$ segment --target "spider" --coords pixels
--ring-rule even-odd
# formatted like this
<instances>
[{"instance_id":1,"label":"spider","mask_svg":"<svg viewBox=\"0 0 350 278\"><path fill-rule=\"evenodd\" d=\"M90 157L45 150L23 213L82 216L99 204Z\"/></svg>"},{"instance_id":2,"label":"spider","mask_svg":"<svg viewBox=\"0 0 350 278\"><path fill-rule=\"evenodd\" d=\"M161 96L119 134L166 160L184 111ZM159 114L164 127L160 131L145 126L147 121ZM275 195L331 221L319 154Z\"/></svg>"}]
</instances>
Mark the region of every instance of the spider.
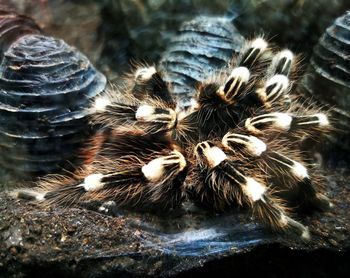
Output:
<instances>
[{"instance_id":1,"label":"spider","mask_svg":"<svg viewBox=\"0 0 350 278\"><path fill-rule=\"evenodd\" d=\"M118 206L139 209L167 209L177 207L186 199L216 211L223 211L236 206L250 207L253 217L273 230L279 232L292 232L304 239L309 239L310 235L308 228L293 218L292 214L305 208L325 210L333 205L323 193L322 179L307 161L305 154L300 149L301 140L308 137L317 139L320 133L330 132L332 126L325 112L300 102L295 91L297 59L291 51L286 49L278 52L270 47L262 36L246 42L239 56L230 63L229 69L224 69L209 80L198 85L192 106L186 112L178 110L169 85L164 82L161 73L153 66L139 66L129 79L127 86L118 93L108 93L97 98L89 109L93 109L92 123L100 128L81 153L85 165L72 175L50 175L39 181L36 189L22 189L15 192L17 197L39 201L48 204L72 205L85 201L115 201Z\"/></svg>"}]
</instances>

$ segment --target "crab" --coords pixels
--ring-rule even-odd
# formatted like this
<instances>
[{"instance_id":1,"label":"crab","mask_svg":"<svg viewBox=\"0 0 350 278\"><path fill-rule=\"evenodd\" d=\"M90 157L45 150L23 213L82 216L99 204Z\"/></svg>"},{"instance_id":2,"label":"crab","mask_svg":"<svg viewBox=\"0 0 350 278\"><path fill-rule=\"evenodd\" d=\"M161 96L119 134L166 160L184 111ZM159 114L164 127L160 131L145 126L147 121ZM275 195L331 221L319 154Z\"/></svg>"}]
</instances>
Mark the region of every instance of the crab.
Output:
<instances>
[{"instance_id":1,"label":"crab","mask_svg":"<svg viewBox=\"0 0 350 278\"><path fill-rule=\"evenodd\" d=\"M263 37L247 40L240 54L230 62L229 70L224 69L208 80L198 85L191 106L186 110L179 110L170 87L163 79L164 73L158 72L154 66L141 65L129 76L127 84L122 88L110 91L96 98L89 109L92 115L91 123L99 129L82 151L83 166L71 175L49 175L39 181L36 188L16 190L15 195L20 198L34 200L44 204L74 205L84 201L114 201L118 207L159 210L175 208L185 200L190 200L200 206L217 211L224 211L236 206L248 207L252 212L254 218L275 232L292 232L304 239L310 239L309 229L294 217L295 213L305 209L327 210L333 205L325 195L322 177L309 161L306 153L301 150L300 144L306 138L316 139L332 130L332 124L325 110L300 101L295 89L298 64L298 58L288 49L277 51L269 45Z\"/></svg>"}]
</instances>

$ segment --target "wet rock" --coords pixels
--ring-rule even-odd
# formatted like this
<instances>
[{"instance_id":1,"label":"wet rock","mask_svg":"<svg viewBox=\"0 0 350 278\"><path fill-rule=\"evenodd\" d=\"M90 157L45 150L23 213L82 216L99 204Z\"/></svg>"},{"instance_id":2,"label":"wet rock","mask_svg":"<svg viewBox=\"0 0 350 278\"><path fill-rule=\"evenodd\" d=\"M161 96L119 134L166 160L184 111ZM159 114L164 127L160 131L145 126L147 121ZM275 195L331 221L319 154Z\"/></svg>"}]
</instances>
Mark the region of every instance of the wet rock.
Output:
<instances>
[{"instance_id":1,"label":"wet rock","mask_svg":"<svg viewBox=\"0 0 350 278\"><path fill-rule=\"evenodd\" d=\"M6 244L7 248L11 248L12 252L10 253L12 253L16 252L14 251L15 246L20 246L22 243L22 232L20 228L15 226L12 226L12 227L3 233L3 238L5 241L5 246Z\"/></svg>"}]
</instances>

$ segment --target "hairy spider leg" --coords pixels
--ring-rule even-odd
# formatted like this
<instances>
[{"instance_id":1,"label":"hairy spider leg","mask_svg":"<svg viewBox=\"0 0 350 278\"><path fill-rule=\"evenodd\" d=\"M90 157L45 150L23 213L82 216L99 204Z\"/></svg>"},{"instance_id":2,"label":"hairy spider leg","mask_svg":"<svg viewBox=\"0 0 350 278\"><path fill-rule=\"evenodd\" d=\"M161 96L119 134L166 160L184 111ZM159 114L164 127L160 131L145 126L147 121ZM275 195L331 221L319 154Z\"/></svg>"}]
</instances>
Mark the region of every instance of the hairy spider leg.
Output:
<instances>
[{"instance_id":1,"label":"hairy spider leg","mask_svg":"<svg viewBox=\"0 0 350 278\"><path fill-rule=\"evenodd\" d=\"M273 195L270 188L256 174L254 177L246 174L240 169L230 157L226 155L222 149L209 142L205 141L198 144L195 149L195 154L198 164L197 172L205 172L203 178L194 185L194 190L205 191L203 198L216 192L226 192L226 194L235 194L232 196L227 196L223 198L226 201L232 202L232 204L246 204L251 208L254 216L261 222L265 224L274 230L279 231L291 230L295 232L304 239L310 239L308 228L290 217L286 208L280 199ZM220 204L221 200L215 200Z\"/></svg>"}]
</instances>

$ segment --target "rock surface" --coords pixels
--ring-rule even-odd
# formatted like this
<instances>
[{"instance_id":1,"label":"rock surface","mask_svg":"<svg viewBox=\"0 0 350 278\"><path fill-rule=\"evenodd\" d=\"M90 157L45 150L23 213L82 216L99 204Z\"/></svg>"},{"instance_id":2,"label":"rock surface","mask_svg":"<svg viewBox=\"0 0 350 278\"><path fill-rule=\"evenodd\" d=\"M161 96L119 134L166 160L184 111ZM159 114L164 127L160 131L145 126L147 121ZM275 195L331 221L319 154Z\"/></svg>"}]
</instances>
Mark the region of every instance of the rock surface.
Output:
<instances>
[{"instance_id":1,"label":"rock surface","mask_svg":"<svg viewBox=\"0 0 350 278\"><path fill-rule=\"evenodd\" d=\"M303 222L309 226L313 239L306 243L292 236L274 235L252 221L248 211L234 211L220 215L214 215L204 211L189 209L185 206L177 211L158 216L149 214L124 211L115 211L115 216L109 216L83 208L44 208L22 201L14 201L2 192L0 196L0 276L8 277L40 276L53 274L68 277L109 277L113 275L126 276L174 276L185 277L192 274L215 273L219 271L228 274L232 272L253 273L260 270L281 277L290 277L303 274L303 276L322 274L324 278L334 274L339 277L348 271L347 258L350 253L350 198L349 171L338 169L327 171L329 194L335 206L333 210L326 213L303 216Z\"/></svg>"}]
</instances>

